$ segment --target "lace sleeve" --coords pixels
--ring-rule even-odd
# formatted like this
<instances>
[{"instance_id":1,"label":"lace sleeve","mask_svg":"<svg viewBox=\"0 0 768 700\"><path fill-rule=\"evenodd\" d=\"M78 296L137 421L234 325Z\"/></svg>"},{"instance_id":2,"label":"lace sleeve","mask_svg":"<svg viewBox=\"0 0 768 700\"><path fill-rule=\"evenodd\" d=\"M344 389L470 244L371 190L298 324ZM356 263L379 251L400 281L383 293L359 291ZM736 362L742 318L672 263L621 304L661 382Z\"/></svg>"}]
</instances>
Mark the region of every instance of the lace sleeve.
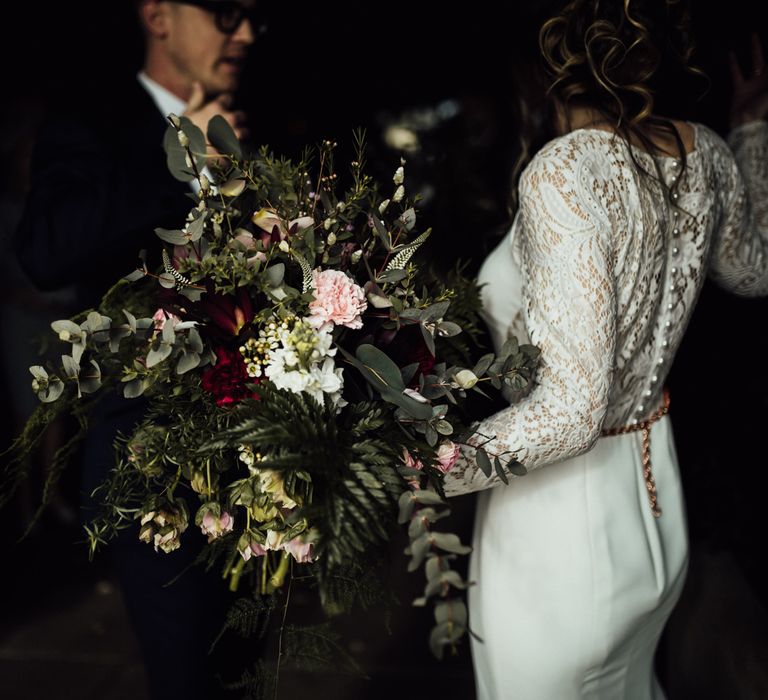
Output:
<instances>
[{"instance_id":1,"label":"lace sleeve","mask_svg":"<svg viewBox=\"0 0 768 700\"><path fill-rule=\"evenodd\" d=\"M602 195L606 179L598 176L598 162L557 153L535 159L521 180L521 225L523 296L526 323L532 342L541 348L542 360L534 390L524 401L500 412L482 422L454 468L446 476L445 486L448 496L494 487L501 482L495 474L488 479L475 464L475 447L492 438L485 447L490 456L510 453L530 470L589 450L599 436L605 416L614 367L615 327L615 297L609 222L604 209L598 203L598 191Z\"/></svg>"},{"instance_id":2,"label":"lace sleeve","mask_svg":"<svg viewBox=\"0 0 768 700\"><path fill-rule=\"evenodd\" d=\"M762 121L747 124L736 129L728 136L733 155L722 145L724 151L720 176L725 180L719 184L724 198L721 224L714 237L711 267L711 276L720 286L736 294L747 296L760 296L768 294L768 122Z\"/></svg>"}]
</instances>

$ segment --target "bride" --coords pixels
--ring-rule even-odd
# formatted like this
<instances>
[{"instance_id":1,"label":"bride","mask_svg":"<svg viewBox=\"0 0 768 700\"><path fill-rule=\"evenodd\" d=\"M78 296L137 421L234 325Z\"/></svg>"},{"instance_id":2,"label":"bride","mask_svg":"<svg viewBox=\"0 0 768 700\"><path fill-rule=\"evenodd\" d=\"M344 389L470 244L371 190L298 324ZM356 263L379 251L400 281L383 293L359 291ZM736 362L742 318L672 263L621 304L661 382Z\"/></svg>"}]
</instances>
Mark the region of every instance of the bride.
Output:
<instances>
[{"instance_id":1,"label":"bride","mask_svg":"<svg viewBox=\"0 0 768 700\"><path fill-rule=\"evenodd\" d=\"M768 77L759 44L753 50L753 74L744 78L736 66L730 147L706 126L656 116L649 80L662 69L667 40L674 40L683 3L670 0L571 1L541 28L540 43L549 73L556 137L540 150L519 178L519 208L510 233L486 260L481 272L486 313L497 347L511 334L526 334L543 351L537 386L525 400L481 422L471 443L491 454L517 458L530 472L503 487L477 469L472 445L446 479L448 496L482 490L476 522L469 597L477 687L480 700L656 699L665 697L653 673L653 654L665 623L680 594L686 572L687 542L683 501L664 382L707 273L728 290L744 295L768 295L768 123Z\"/></svg>"}]
</instances>

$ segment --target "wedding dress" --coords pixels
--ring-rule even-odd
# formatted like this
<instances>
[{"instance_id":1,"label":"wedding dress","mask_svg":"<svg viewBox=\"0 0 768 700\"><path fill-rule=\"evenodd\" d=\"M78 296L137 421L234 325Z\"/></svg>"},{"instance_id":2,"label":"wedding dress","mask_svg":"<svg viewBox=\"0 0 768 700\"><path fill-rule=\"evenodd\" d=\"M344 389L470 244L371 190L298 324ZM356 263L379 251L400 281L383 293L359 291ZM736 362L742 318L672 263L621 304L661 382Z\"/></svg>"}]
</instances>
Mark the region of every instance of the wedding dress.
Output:
<instances>
[{"instance_id":1,"label":"wedding dress","mask_svg":"<svg viewBox=\"0 0 768 700\"><path fill-rule=\"evenodd\" d=\"M694 125L695 145L684 168L678 158L655 159L671 193L635 169L633 158L649 173L656 173L653 158L609 132L583 128L551 141L533 160L520 180L521 206L510 233L488 258L481 271L486 314L497 349L511 333L528 336L543 352L536 386L527 398L480 423L478 434L496 438L485 446L489 454L513 454L530 472L503 486L496 475L489 479L475 466L471 447L446 479L449 496L480 490L470 572L470 626L480 639L472 642L479 700L655 700L665 697L653 673L653 650L682 589L687 563L686 523L674 442L668 416L660 419L650 428L650 459L661 516L653 516L644 470L641 432L601 437L605 429L630 426L653 415L662 403L663 385L707 273L726 288L743 295L768 295L768 123L755 121L732 132L729 146L706 126ZM715 424L702 426L702 437L718 440ZM712 416L725 409L713 397Z\"/></svg>"}]
</instances>

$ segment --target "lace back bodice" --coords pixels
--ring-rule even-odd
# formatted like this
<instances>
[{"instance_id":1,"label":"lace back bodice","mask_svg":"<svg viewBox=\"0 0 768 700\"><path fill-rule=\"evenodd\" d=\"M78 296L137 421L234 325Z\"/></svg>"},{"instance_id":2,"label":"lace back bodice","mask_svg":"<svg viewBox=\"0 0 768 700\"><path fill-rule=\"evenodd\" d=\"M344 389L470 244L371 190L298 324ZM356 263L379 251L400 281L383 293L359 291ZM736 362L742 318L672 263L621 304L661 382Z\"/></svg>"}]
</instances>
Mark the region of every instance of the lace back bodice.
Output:
<instances>
[{"instance_id":1,"label":"lace back bodice","mask_svg":"<svg viewBox=\"0 0 768 700\"><path fill-rule=\"evenodd\" d=\"M498 343L510 332L520 333L523 325L532 342L543 350L537 386L525 400L482 422L477 433L494 439L486 448L490 453L515 455L529 470L582 453L593 445L602 430L644 419L659 406L664 381L693 310L708 270L720 285L742 295L768 295L768 124L760 122L744 126L731 135L732 150L711 129L695 125L695 149L687 157L686 168L675 158L656 159L665 188L652 176L638 172L632 157L651 175L657 172L653 157L606 131L591 129L576 130L547 144L533 160L520 179L520 209L508 238L494 251L481 272L492 333ZM460 493L496 485L498 476L487 480L470 459L462 459L447 480L447 493Z\"/></svg>"}]
</instances>

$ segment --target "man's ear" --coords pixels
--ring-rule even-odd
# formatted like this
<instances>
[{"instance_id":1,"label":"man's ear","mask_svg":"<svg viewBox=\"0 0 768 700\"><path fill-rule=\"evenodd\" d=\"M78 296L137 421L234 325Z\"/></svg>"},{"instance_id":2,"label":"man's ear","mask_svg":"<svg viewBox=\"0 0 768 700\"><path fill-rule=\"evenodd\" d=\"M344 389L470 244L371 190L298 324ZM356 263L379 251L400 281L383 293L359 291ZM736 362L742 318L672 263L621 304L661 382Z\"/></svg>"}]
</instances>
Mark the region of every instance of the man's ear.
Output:
<instances>
[{"instance_id":1,"label":"man's ear","mask_svg":"<svg viewBox=\"0 0 768 700\"><path fill-rule=\"evenodd\" d=\"M138 7L139 19L142 26L147 35L158 39L162 39L167 35L168 29L168 20L169 4L160 0L140 0Z\"/></svg>"}]
</instances>

